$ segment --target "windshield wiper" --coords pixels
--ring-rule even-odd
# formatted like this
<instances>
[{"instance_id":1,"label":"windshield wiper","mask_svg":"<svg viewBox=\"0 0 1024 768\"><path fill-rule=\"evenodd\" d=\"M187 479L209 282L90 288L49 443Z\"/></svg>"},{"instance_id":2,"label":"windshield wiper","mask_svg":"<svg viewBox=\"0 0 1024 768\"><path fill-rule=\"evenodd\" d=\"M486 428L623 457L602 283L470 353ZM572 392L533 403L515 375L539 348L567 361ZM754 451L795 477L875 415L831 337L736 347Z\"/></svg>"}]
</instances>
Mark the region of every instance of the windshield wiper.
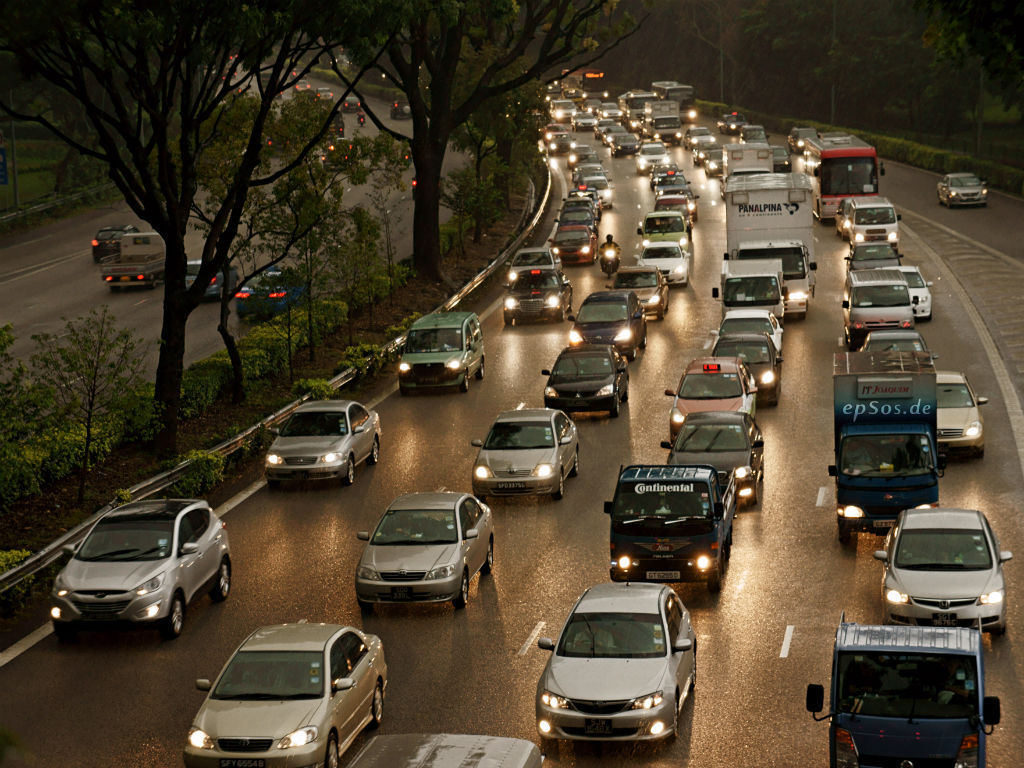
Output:
<instances>
[{"instance_id":1,"label":"windshield wiper","mask_svg":"<svg viewBox=\"0 0 1024 768\"><path fill-rule=\"evenodd\" d=\"M82 560L93 561L105 560L114 556L122 555L134 553L140 551L134 548L124 549L114 550L98 554L91 557L81 557Z\"/></svg>"},{"instance_id":2,"label":"windshield wiper","mask_svg":"<svg viewBox=\"0 0 1024 768\"><path fill-rule=\"evenodd\" d=\"M706 520L707 518L702 515L687 515L683 516L677 516L670 520L666 520L663 524L666 526L673 525L677 523L694 520Z\"/></svg>"},{"instance_id":3,"label":"windshield wiper","mask_svg":"<svg viewBox=\"0 0 1024 768\"><path fill-rule=\"evenodd\" d=\"M622 521L616 521L622 524L626 525L647 520L659 520L664 519L660 516L656 515L644 515L646 516L637 517Z\"/></svg>"}]
</instances>

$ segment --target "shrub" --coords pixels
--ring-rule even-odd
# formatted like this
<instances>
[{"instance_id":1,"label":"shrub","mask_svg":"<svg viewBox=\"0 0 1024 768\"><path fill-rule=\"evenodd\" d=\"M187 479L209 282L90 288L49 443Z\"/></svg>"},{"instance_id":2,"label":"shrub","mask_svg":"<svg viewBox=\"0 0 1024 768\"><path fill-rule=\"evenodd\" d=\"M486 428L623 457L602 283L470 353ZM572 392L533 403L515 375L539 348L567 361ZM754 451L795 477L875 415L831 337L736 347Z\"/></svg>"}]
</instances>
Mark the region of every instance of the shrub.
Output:
<instances>
[{"instance_id":1,"label":"shrub","mask_svg":"<svg viewBox=\"0 0 1024 768\"><path fill-rule=\"evenodd\" d=\"M309 393L311 399L316 400L329 400L337 397L338 390L330 386L327 379L299 379L293 385L292 392L297 398Z\"/></svg>"},{"instance_id":2,"label":"shrub","mask_svg":"<svg viewBox=\"0 0 1024 768\"><path fill-rule=\"evenodd\" d=\"M33 591L35 577L31 576L23 579L18 583L0 594L0 615L10 616L24 604L26 597ZM0 550L0 573L5 573L20 564L32 554L29 550L20 549L18 550Z\"/></svg>"},{"instance_id":3,"label":"shrub","mask_svg":"<svg viewBox=\"0 0 1024 768\"><path fill-rule=\"evenodd\" d=\"M230 361L225 353L219 353L190 365L183 375L179 419L188 420L203 415L229 385L232 379L232 371Z\"/></svg>"},{"instance_id":4,"label":"shrub","mask_svg":"<svg viewBox=\"0 0 1024 768\"><path fill-rule=\"evenodd\" d=\"M386 357L377 345L365 343L347 347L337 368L339 373L350 368L355 369L359 377L376 375L386 361Z\"/></svg>"},{"instance_id":5,"label":"shrub","mask_svg":"<svg viewBox=\"0 0 1024 768\"><path fill-rule=\"evenodd\" d=\"M200 498L215 486L223 480L225 460L222 455L196 450L186 453L182 460L190 462L185 475L176 482L169 490L170 494L175 497L186 498Z\"/></svg>"},{"instance_id":6,"label":"shrub","mask_svg":"<svg viewBox=\"0 0 1024 768\"><path fill-rule=\"evenodd\" d=\"M386 336L390 339L396 338L406 333L413 323L422 317L421 313L415 312L409 315L398 323L389 327L385 332Z\"/></svg>"}]
</instances>

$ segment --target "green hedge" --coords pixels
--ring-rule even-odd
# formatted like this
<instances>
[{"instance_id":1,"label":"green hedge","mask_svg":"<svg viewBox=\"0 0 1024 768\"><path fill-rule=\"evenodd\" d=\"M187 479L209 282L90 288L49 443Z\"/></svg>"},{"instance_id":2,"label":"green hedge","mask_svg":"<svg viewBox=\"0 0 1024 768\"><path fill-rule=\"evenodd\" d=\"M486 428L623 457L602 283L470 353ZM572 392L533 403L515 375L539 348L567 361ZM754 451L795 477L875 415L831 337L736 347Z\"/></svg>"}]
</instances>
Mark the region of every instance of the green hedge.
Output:
<instances>
[{"instance_id":1,"label":"green hedge","mask_svg":"<svg viewBox=\"0 0 1024 768\"><path fill-rule=\"evenodd\" d=\"M10 616L24 604L26 598L32 591L35 584L35 577L28 577L0 594L0 616ZM0 574L17 566L30 556L31 551L20 549L18 550L0 550Z\"/></svg>"}]
</instances>

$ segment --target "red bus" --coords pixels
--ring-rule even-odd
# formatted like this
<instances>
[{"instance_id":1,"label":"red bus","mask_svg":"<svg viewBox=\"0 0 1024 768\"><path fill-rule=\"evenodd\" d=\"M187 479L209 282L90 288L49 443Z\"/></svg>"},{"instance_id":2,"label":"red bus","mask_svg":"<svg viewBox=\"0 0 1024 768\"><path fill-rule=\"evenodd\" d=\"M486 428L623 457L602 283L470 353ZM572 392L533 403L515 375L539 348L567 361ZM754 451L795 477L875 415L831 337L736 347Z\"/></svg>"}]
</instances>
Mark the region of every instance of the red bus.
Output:
<instances>
[{"instance_id":1,"label":"red bus","mask_svg":"<svg viewBox=\"0 0 1024 768\"><path fill-rule=\"evenodd\" d=\"M884 168L879 165L875 148L856 137L848 134L827 133L819 136L806 139L804 151L804 170L812 177L813 193L813 209L815 216L821 219L834 218L840 201L846 197L877 196L879 192L879 175L884 174Z\"/></svg>"}]
</instances>

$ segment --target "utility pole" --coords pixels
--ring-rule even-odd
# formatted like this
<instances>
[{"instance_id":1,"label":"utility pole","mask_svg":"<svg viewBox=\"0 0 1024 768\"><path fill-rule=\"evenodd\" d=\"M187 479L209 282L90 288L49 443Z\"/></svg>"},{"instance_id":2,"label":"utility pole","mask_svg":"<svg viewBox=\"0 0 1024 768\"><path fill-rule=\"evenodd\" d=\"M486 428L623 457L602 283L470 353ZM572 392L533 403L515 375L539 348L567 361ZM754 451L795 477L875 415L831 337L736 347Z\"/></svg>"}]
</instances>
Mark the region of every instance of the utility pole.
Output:
<instances>
[{"instance_id":1,"label":"utility pole","mask_svg":"<svg viewBox=\"0 0 1024 768\"><path fill-rule=\"evenodd\" d=\"M837 0L833 0L832 5L832 24L830 54L829 54L832 76L831 80L830 101L830 111L829 124L834 126L836 113L836 65L835 60L836 38L836 30Z\"/></svg>"},{"instance_id":2,"label":"utility pole","mask_svg":"<svg viewBox=\"0 0 1024 768\"><path fill-rule=\"evenodd\" d=\"M720 102L725 104L724 91L724 49L722 23L722 9L720 3L716 5L718 20L718 37L720 80Z\"/></svg>"},{"instance_id":3,"label":"utility pole","mask_svg":"<svg viewBox=\"0 0 1024 768\"><path fill-rule=\"evenodd\" d=\"M15 119L12 114L10 126L10 151L8 171L12 183L14 210L17 211L20 207L20 202L18 184L18 164L16 154L16 127ZM9 92L9 102L13 109L13 88Z\"/></svg>"}]
</instances>

